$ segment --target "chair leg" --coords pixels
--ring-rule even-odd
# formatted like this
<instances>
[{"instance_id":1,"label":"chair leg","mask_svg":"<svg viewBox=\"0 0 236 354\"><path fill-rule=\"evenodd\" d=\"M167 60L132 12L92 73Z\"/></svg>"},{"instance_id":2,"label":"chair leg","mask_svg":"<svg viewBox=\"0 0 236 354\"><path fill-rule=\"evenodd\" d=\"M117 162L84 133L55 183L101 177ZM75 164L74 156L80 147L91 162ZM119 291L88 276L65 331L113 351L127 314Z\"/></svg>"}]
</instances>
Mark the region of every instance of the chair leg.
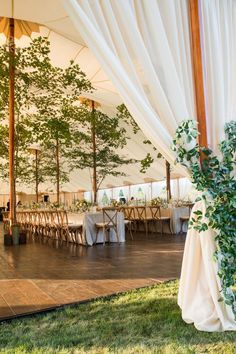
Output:
<instances>
[{"instance_id":1,"label":"chair leg","mask_svg":"<svg viewBox=\"0 0 236 354\"><path fill-rule=\"evenodd\" d=\"M96 244L97 242L98 235L99 231L98 227L96 230L96 234L95 241L93 244Z\"/></svg>"},{"instance_id":2,"label":"chair leg","mask_svg":"<svg viewBox=\"0 0 236 354\"><path fill-rule=\"evenodd\" d=\"M132 241L133 239L132 228L132 224L130 223L128 227L129 227L129 231Z\"/></svg>"},{"instance_id":3,"label":"chair leg","mask_svg":"<svg viewBox=\"0 0 236 354\"><path fill-rule=\"evenodd\" d=\"M180 232L182 235L183 231L183 221L181 219L181 228Z\"/></svg>"},{"instance_id":4,"label":"chair leg","mask_svg":"<svg viewBox=\"0 0 236 354\"><path fill-rule=\"evenodd\" d=\"M105 228L103 228L104 241L103 245L105 246L106 239L106 235L107 233L107 238L109 242L109 230Z\"/></svg>"},{"instance_id":5,"label":"chair leg","mask_svg":"<svg viewBox=\"0 0 236 354\"><path fill-rule=\"evenodd\" d=\"M154 220L155 224L156 233L158 233L159 229L158 227L159 223L158 220Z\"/></svg>"},{"instance_id":6,"label":"chair leg","mask_svg":"<svg viewBox=\"0 0 236 354\"><path fill-rule=\"evenodd\" d=\"M117 226L115 226L115 232L118 244L119 243L120 243L118 232Z\"/></svg>"},{"instance_id":7,"label":"chair leg","mask_svg":"<svg viewBox=\"0 0 236 354\"><path fill-rule=\"evenodd\" d=\"M145 220L144 225L145 225L145 229L146 239L148 236L148 224Z\"/></svg>"},{"instance_id":8,"label":"chair leg","mask_svg":"<svg viewBox=\"0 0 236 354\"><path fill-rule=\"evenodd\" d=\"M171 227L171 223L170 225L171 221L169 221L168 224L169 230L171 235L172 234L173 234Z\"/></svg>"}]
</instances>

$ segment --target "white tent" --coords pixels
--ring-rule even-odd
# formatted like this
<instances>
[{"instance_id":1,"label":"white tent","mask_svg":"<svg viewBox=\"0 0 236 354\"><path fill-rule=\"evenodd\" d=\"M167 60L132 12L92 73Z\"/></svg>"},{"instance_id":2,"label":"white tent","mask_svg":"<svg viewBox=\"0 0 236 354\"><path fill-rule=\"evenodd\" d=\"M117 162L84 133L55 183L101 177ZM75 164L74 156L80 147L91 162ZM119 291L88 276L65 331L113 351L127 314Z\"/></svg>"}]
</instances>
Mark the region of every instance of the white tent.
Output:
<instances>
[{"instance_id":1,"label":"white tent","mask_svg":"<svg viewBox=\"0 0 236 354\"><path fill-rule=\"evenodd\" d=\"M14 17L24 19L43 24L82 47L86 44L101 65L97 69L99 89L103 80L109 87L109 91L103 89L104 100L108 91L114 94L106 97L121 98L147 138L151 140L158 150L169 162L173 162L174 155L170 147L175 130L182 120L200 118L196 113L200 106L195 101L195 88L197 94L197 76L194 81L192 59L191 42L194 38L190 32L190 2L200 13L201 44L198 63L202 57L204 81L205 102L202 98L202 104L206 109L206 119L208 145L217 153L217 145L224 136L224 123L235 119L236 113L236 42L236 0L201 0L197 1L185 0L52 0L15 0ZM235 321L232 310L217 300L221 297L221 288L217 264L213 262L212 256L216 249L215 231L210 229L200 234L195 229L188 232L179 296L179 303L183 311L182 316L187 323L193 322L198 330L208 331L236 330ZM9 0L2 0L0 12L2 16L12 16ZM194 206L205 213L204 202ZM111 81L104 79L103 72L108 76Z\"/></svg>"},{"instance_id":2,"label":"white tent","mask_svg":"<svg viewBox=\"0 0 236 354\"><path fill-rule=\"evenodd\" d=\"M175 159L170 147L172 138L176 127L183 119L196 119L192 66L188 9L188 1L159 0L139 1L124 0L100 1L67 0L61 1L14 0L14 17L39 23L47 27L40 27L41 34L48 36L52 44L52 57L56 65L64 66L72 58L76 60L92 82L93 86L97 89L90 97L100 102L107 113L112 113L117 105L124 102L147 137L171 163ZM234 1L202 1L201 16L205 30L202 34L202 42L204 46L204 69L207 106L207 123L209 144L217 152L216 145L223 136L223 124L235 117L236 85L234 64L236 53L236 48L233 40L236 31L234 18L236 5ZM156 164L144 175L139 173L136 165L127 169L128 176L123 179L140 184L146 178L163 179L165 174L163 162ZM90 189L89 170L72 174L70 183L62 188L73 191L81 188ZM128 145L125 154L129 156L144 157L148 148L141 145L139 136L134 136ZM7 0L1 0L0 16L12 16L11 2ZM120 185L120 179L110 178L105 181L103 187L110 185ZM186 171L177 168L173 176L186 175ZM219 86L216 81L220 74L221 84ZM224 23L229 23L226 32ZM214 16L208 16L209 10Z\"/></svg>"},{"instance_id":3,"label":"white tent","mask_svg":"<svg viewBox=\"0 0 236 354\"><path fill-rule=\"evenodd\" d=\"M14 5L14 17L37 22L46 26L40 26L40 33L34 33L30 36L33 38L39 35L47 36L51 44L51 58L54 65L64 67L69 64L71 59L75 60L86 74L95 89L93 93L87 96L101 103L101 109L108 114L114 114L116 106L122 103L122 99L112 83L93 54L78 35L76 30L59 2L42 2L40 6L36 0L33 6L27 7L27 2L23 2L15 0ZM140 168L139 164L126 166L122 169L126 174L124 178L107 177L101 187L105 188L109 186L118 186L129 183L129 184L142 183L149 179L158 181L165 179L165 163L164 159L158 159L145 174L139 172ZM134 135L130 129L129 134L131 138L122 152L126 157L138 159L144 158L148 152L154 153L151 147L142 143L145 137L141 131ZM74 192L82 189L87 190L91 189L91 180L90 171L84 170L71 173L70 178L70 182L60 187L65 191ZM11 7L8 1L3 1L0 11L0 16L11 16ZM34 186L22 185L16 187L19 192L34 193ZM16 40L16 46L25 46L29 44L30 38L23 36L20 40ZM55 186L48 184L38 186L42 192L55 191ZM0 194L9 192L7 183L1 183L0 190ZM172 178L180 177L182 175L173 165ZM2 33L0 36L0 43L5 43L6 39Z\"/></svg>"}]
</instances>

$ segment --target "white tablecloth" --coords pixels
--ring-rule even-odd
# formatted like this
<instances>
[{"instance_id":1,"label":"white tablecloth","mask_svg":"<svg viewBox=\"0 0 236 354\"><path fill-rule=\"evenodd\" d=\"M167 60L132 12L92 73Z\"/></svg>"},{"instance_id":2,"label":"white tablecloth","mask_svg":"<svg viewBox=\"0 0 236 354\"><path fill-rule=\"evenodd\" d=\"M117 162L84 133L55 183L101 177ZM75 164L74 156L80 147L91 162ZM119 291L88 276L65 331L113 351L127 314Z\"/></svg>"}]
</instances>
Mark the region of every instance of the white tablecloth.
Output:
<instances>
[{"instance_id":1,"label":"white tablecloth","mask_svg":"<svg viewBox=\"0 0 236 354\"><path fill-rule=\"evenodd\" d=\"M220 280L217 274L217 264L213 259L213 254L216 248L215 239L215 232L210 229L204 232L199 233L192 229L188 231L185 245L179 289L178 299L178 303L182 311L182 317L185 322L189 323L193 323L198 330L210 332L231 330L236 332L236 323L231 308L223 302L218 301L221 296L220 289L221 289ZM206 211L203 202L199 202L194 206L193 210L199 210Z\"/></svg>"},{"instance_id":2,"label":"white tablecloth","mask_svg":"<svg viewBox=\"0 0 236 354\"><path fill-rule=\"evenodd\" d=\"M171 220L171 229L173 233L174 234L178 234L181 230L181 226L180 217L187 216L189 215L189 208L187 207L170 207L166 209L161 209L161 212L162 216L170 216ZM187 223L185 222L183 226L183 231L186 232L187 230ZM168 227L165 231L164 229L165 232L169 232Z\"/></svg>"},{"instance_id":3,"label":"white tablecloth","mask_svg":"<svg viewBox=\"0 0 236 354\"><path fill-rule=\"evenodd\" d=\"M81 214L71 213L68 214L68 222L73 224L77 224L82 223L83 227L82 244L88 245L92 246L95 241L96 236L96 232L95 223L103 222L103 216L102 212L89 212ZM125 242L125 232L124 217L123 213L119 212L117 218L117 229L119 238L119 242ZM116 237L115 232L112 228L110 231L110 238L109 238L111 242L118 242ZM97 243L103 243L104 236L102 230L100 230L97 239Z\"/></svg>"}]
</instances>

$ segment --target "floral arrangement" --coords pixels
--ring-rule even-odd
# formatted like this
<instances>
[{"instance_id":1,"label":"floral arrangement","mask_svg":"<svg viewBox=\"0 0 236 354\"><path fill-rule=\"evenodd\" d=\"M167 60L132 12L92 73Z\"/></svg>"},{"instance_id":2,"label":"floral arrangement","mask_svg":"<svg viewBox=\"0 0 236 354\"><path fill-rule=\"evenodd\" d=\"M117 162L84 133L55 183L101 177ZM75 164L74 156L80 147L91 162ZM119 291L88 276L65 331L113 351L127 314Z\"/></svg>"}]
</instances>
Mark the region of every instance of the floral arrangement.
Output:
<instances>
[{"instance_id":1,"label":"floral arrangement","mask_svg":"<svg viewBox=\"0 0 236 354\"><path fill-rule=\"evenodd\" d=\"M30 209L35 210L39 209L41 206L39 203L32 202L34 203L30 204Z\"/></svg>"},{"instance_id":2,"label":"floral arrangement","mask_svg":"<svg viewBox=\"0 0 236 354\"><path fill-rule=\"evenodd\" d=\"M74 208L76 211L81 213L89 211L89 210L92 205L91 203L84 199L80 200L79 200L74 204Z\"/></svg>"},{"instance_id":3,"label":"floral arrangement","mask_svg":"<svg viewBox=\"0 0 236 354\"><path fill-rule=\"evenodd\" d=\"M189 171L191 175L192 181L198 191L202 191L202 195L196 200L204 200L206 207L206 212L204 213L200 210L196 210L189 224L192 227L200 232L210 228L216 231L216 235L215 239L217 247L214 257L218 264L218 273L221 283L223 299L226 304L231 306L233 312L236 320L236 294L235 290L236 280L236 121L231 121L225 125L225 131L226 139L220 143L219 148L222 155L221 159L214 155L210 149L204 147L200 147L197 141L198 133L197 122L189 120L184 122L177 128L175 137L173 141L173 149L177 155L176 161L185 166ZM202 163L200 163L200 155L202 158Z\"/></svg>"},{"instance_id":4,"label":"floral arrangement","mask_svg":"<svg viewBox=\"0 0 236 354\"><path fill-rule=\"evenodd\" d=\"M174 207L181 207L188 206L193 204L193 202L189 200L175 199L171 199L169 200L169 204L170 204Z\"/></svg>"},{"instance_id":5,"label":"floral arrangement","mask_svg":"<svg viewBox=\"0 0 236 354\"><path fill-rule=\"evenodd\" d=\"M158 197L156 198L151 199L151 206L159 206L165 208L169 207L168 206L168 204L166 200L167 199L165 199Z\"/></svg>"},{"instance_id":6,"label":"floral arrangement","mask_svg":"<svg viewBox=\"0 0 236 354\"><path fill-rule=\"evenodd\" d=\"M113 200L111 204L112 207L120 207L122 205L119 201Z\"/></svg>"},{"instance_id":7,"label":"floral arrangement","mask_svg":"<svg viewBox=\"0 0 236 354\"><path fill-rule=\"evenodd\" d=\"M53 202L49 204L49 208L53 210L55 210L59 208L60 208L60 207L59 203L55 202Z\"/></svg>"}]
</instances>

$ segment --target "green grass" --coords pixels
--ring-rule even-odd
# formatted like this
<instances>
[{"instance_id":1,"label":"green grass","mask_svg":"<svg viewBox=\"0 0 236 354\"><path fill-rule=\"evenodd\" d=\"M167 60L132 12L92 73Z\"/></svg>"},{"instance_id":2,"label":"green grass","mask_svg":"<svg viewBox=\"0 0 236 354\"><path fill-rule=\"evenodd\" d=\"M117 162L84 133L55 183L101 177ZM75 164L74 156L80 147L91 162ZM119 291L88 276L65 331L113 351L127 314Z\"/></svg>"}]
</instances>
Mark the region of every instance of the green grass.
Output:
<instances>
[{"instance_id":1,"label":"green grass","mask_svg":"<svg viewBox=\"0 0 236 354\"><path fill-rule=\"evenodd\" d=\"M182 321L180 311L177 305L177 282L172 282L133 291L120 295L72 307L49 313L4 323L0 327L0 353L136 353L164 353L168 354L175 353L198 353L231 354L236 353L236 333L231 332L219 333L206 333L197 331L193 325L187 325Z\"/></svg>"}]
</instances>

